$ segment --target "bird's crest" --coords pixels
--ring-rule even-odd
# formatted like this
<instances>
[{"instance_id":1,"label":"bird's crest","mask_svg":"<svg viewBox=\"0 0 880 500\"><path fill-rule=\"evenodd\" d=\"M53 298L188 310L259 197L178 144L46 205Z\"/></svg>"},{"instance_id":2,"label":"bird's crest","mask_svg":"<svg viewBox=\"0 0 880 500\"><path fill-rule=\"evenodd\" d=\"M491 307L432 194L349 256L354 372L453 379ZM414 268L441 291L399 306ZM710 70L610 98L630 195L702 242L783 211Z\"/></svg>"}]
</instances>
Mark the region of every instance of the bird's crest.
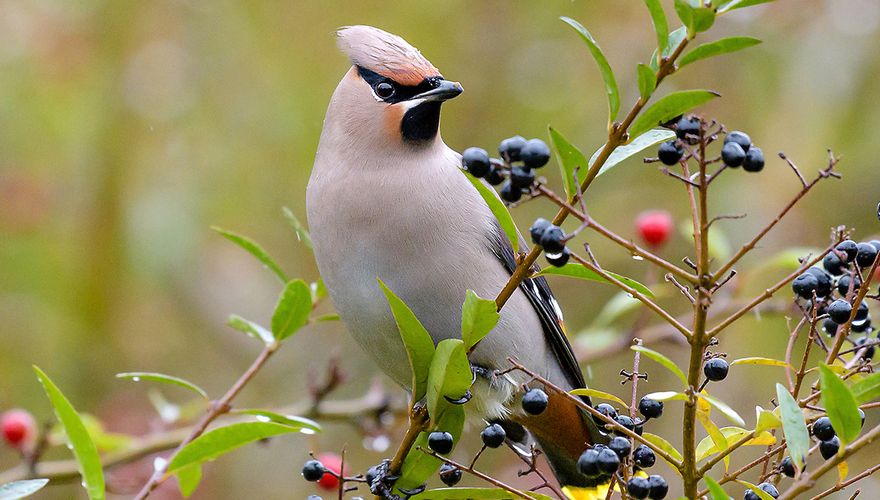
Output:
<instances>
[{"instance_id":1,"label":"bird's crest","mask_svg":"<svg viewBox=\"0 0 880 500\"><path fill-rule=\"evenodd\" d=\"M439 71L415 48L402 38L377 28L361 25L340 28L337 32L339 48L347 55L353 64L362 67L389 78L402 85L419 85L425 78L439 76Z\"/></svg>"}]
</instances>

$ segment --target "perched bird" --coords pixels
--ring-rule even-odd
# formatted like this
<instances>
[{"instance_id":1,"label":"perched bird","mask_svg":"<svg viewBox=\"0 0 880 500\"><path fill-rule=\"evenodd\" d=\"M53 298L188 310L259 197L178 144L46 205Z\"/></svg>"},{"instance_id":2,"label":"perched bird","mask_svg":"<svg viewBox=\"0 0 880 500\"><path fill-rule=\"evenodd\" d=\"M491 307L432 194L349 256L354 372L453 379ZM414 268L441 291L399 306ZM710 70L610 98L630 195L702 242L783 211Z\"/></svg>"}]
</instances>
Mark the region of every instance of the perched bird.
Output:
<instances>
[{"instance_id":1,"label":"perched bird","mask_svg":"<svg viewBox=\"0 0 880 500\"><path fill-rule=\"evenodd\" d=\"M482 297L493 298L503 288L516 266L514 250L482 197L460 170L460 156L443 142L438 131L442 104L463 92L461 84L446 79L418 50L399 37L373 27L355 25L338 30L338 45L353 63L331 97L307 191L308 220L318 266L330 298L354 338L392 379L406 387L412 379L407 358L394 319L376 278L383 280L413 311L436 342L460 337L461 307L469 288ZM548 409L536 417L517 410L515 395L524 379L512 375L496 377L494 371L509 367L506 358L512 356L568 391L586 384L564 332L559 308L544 278L526 279L503 307L499 323L469 356L476 376L472 401L466 405L487 421L498 421L512 430L527 429L543 449L561 485L584 486L591 482L576 470L576 461L589 444L603 438L592 420L566 398L551 393Z\"/></svg>"}]
</instances>

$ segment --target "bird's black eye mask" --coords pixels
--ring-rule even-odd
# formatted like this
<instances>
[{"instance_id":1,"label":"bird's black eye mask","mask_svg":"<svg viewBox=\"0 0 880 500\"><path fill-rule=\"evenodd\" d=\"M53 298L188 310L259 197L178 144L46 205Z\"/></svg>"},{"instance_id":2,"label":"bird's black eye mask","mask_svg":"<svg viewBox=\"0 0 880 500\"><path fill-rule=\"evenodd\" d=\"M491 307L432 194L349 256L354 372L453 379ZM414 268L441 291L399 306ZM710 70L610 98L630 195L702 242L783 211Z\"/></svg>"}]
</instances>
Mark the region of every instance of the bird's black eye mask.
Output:
<instances>
[{"instance_id":1,"label":"bird's black eye mask","mask_svg":"<svg viewBox=\"0 0 880 500\"><path fill-rule=\"evenodd\" d=\"M369 84L377 97L386 103L393 104L409 100L418 95L433 89L437 88L442 80L441 76L428 77L417 85L413 86L405 86L377 73L360 66L356 66L359 74L363 80Z\"/></svg>"}]
</instances>

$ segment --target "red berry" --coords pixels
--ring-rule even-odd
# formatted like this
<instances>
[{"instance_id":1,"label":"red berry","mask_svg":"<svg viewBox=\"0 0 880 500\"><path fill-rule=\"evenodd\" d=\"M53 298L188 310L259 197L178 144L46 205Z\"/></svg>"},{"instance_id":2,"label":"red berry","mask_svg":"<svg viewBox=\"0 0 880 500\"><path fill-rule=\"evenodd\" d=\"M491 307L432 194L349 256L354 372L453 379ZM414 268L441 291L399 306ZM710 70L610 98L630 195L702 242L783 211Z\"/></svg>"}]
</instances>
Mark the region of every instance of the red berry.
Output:
<instances>
[{"instance_id":1,"label":"red berry","mask_svg":"<svg viewBox=\"0 0 880 500\"><path fill-rule=\"evenodd\" d=\"M0 418L0 427L2 430L3 437L9 446L20 449L30 445L35 441L37 429L36 422L32 415L28 411L17 409L6 411Z\"/></svg>"},{"instance_id":2,"label":"red berry","mask_svg":"<svg viewBox=\"0 0 880 500\"><path fill-rule=\"evenodd\" d=\"M324 466L328 470L333 472L338 475L342 475L342 460L340 456L334 453L322 453L316 457ZM338 489L339 485L339 479L329 472L325 472L322 478L316 482L320 488L330 491L334 491Z\"/></svg>"},{"instance_id":3,"label":"red berry","mask_svg":"<svg viewBox=\"0 0 880 500\"><path fill-rule=\"evenodd\" d=\"M654 210L641 213L636 220L637 229L640 236L646 243L652 246L659 246L665 243L669 239L673 226L673 221L671 216L668 212L661 210Z\"/></svg>"}]
</instances>

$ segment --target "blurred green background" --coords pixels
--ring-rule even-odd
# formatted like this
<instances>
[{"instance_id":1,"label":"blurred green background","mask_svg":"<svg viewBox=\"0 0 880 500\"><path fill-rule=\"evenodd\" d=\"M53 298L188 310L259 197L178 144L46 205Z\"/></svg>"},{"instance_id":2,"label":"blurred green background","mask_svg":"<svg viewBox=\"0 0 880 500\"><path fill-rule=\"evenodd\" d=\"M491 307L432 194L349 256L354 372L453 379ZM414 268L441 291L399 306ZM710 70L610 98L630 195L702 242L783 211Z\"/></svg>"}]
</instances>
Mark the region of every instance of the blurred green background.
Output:
<instances>
[{"instance_id":1,"label":"blurred green background","mask_svg":"<svg viewBox=\"0 0 880 500\"><path fill-rule=\"evenodd\" d=\"M0 0L0 410L24 406L46 420L51 412L30 365L44 367L80 409L100 416L111 430L143 434L158 425L143 385L113 379L117 371L160 371L192 379L219 396L256 356L257 344L223 325L229 312L266 323L279 291L276 280L249 256L208 229L215 224L254 237L295 277L318 278L310 253L294 239L281 214L284 205L304 219L304 193L328 98L349 64L335 49L333 29L346 24L372 24L404 36L467 92L446 106L441 127L444 140L458 151L474 144L490 149L511 134L544 137L550 123L588 153L604 143L606 106L600 77L582 41L557 18L568 14L590 28L617 72L625 110L636 99L635 63L648 61L655 39L643 2L606 0L486 1L388 1ZM756 266L785 247L824 247L831 225L852 224L863 239L878 231L875 209L880 193L875 140L880 114L880 5L874 0L800 0L774 3L724 16L702 41L736 34L762 38L764 45L687 67L660 89L711 88L724 96L703 110L732 128L746 130L769 157L763 174L727 173L715 187L714 213L749 213L748 219L718 223L731 245L739 245L770 219L800 185L775 152L784 151L810 175L825 164L828 146L843 155L843 180L821 185L741 267ZM323 436L278 438L264 447L248 447L209 466L196 498L301 498L313 491L297 474L307 450L338 451L345 445L358 472L392 452L366 451L350 426L330 424ZM321 374L326 359L339 355L350 380L334 397L362 395L376 371L337 322L301 331L241 396L241 405L281 406L305 397L307 381ZM588 204L593 216L625 235L633 235L632 219L645 208L665 208L683 222L688 214L682 186L633 159L595 183ZM747 318L724 337L721 348L735 357L745 355L782 356L787 336L782 317ZM714 390L750 420L755 403L769 408L778 368L751 367L734 370L731 382ZM607 287L557 280L553 284L572 332L584 330L614 291ZM591 384L624 395L616 373L632 362L626 351L587 366ZM647 266L587 234L603 266L645 280ZM145 480L150 460L110 476L114 490L125 494ZM515 484L517 463L497 452L486 457L483 466ZM555 211L546 201L535 201L513 211L521 226ZM763 267L737 288L760 290L787 271ZM652 427L678 445L679 412L671 403L666 417ZM670 388L675 382L655 364L644 392ZM663 253L675 262L688 253L688 240L679 235ZM76 487L55 487L42 494L42 498L70 498L83 493ZM658 348L681 360L686 348L670 342ZM631 329L633 318L625 317L612 326L618 336ZM581 336L578 347L588 353L601 339ZM13 452L0 449L0 467L16 463ZM552 186L560 186L555 164L544 170ZM865 456L850 463L853 471L877 459ZM456 453L463 458L476 449L473 440ZM170 389L167 397L182 403L186 396ZM864 489L875 492L880 485L870 478ZM176 498L173 487L155 497ZM660 464L655 469L671 479L673 473Z\"/></svg>"}]
</instances>

